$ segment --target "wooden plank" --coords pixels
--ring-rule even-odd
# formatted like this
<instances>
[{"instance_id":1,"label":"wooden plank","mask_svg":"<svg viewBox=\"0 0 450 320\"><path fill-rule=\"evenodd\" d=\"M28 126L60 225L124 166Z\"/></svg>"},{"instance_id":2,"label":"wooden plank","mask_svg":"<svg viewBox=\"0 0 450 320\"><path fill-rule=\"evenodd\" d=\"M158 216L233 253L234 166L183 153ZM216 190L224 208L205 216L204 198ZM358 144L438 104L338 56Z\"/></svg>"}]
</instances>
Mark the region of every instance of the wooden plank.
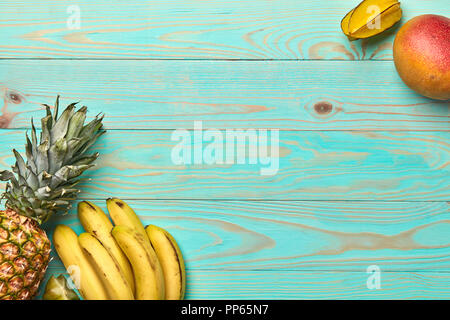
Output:
<instances>
[{"instance_id":1,"label":"wooden plank","mask_svg":"<svg viewBox=\"0 0 450 320\"><path fill-rule=\"evenodd\" d=\"M269 299L281 299L285 300L292 299L356 299L360 300L371 299L449 299L450 273L422 272L415 273L407 272L381 272L381 289L368 289L366 284L369 274L362 272L296 272L278 271L274 272L266 271L238 271L190 270L187 274L187 286L186 299L243 299ZM65 274L64 268L60 266L51 268L47 271L46 280L51 275Z\"/></svg>"},{"instance_id":2,"label":"wooden plank","mask_svg":"<svg viewBox=\"0 0 450 320\"><path fill-rule=\"evenodd\" d=\"M129 200L129 204L134 208L144 225L154 224L169 230L179 244L189 270L261 270L322 271L326 272L343 271L364 272L370 265L377 265L382 271L407 271L411 272L434 271L450 271L450 207L448 202L378 202L274 201L216 201L172 200ZM72 227L78 233L84 232L76 215L76 209L72 209L70 214L54 218L46 228L50 236L55 225L63 223ZM105 199L92 201L106 210Z\"/></svg>"},{"instance_id":3,"label":"wooden plank","mask_svg":"<svg viewBox=\"0 0 450 320\"><path fill-rule=\"evenodd\" d=\"M366 41L349 42L340 29L340 21L348 11L358 4L360 0L302 0L256 1L252 0L226 1L217 0L209 1L183 0L159 1L79 0L75 2L44 0L32 5L28 1L3 0L0 14L0 57L13 58L81 58L172 59L343 59L347 60L370 59L391 59L392 43L397 27L378 37ZM433 13L450 16L450 9L447 0L403 2L404 22L417 15L425 13ZM80 29L69 29L67 23L74 11L68 13L69 5L77 5L80 10Z\"/></svg>"},{"instance_id":4,"label":"wooden plank","mask_svg":"<svg viewBox=\"0 0 450 320\"><path fill-rule=\"evenodd\" d=\"M64 103L81 100L90 107L90 117L105 111L107 127L113 129L159 129L192 128L194 120L203 121L203 128L280 128L284 130L406 130L415 131L440 130L449 131L450 110L448 102L438 102L416 95L403 84L397 74L391 61L362 61L355 63L332 61L277 62L221 61L64 61L43 61L5 60L0 62L0 89L4 103L0 113L0 127L19 128L30 128L30 118L40 119L43 114L41 103L53 103L57 94L62 94Z\"/></svg>"},{"instance_id":5,"label":"wooden plank","mask_svg":"<svg viewBox=\"0 0 450 320\"><path fill-rule=\"evenodd\" d=\"M188 284L187 299L194 299L449 299L450 273L393 273L385 272L381 274L381 289L368 289L366 283L369 275L363 272L285 272L228 272L212 271L206 272L202 270L188 273Z\"/></svg>"},{"instance_id":6,"label":"wooden plank","mask_svg":"<svg viewBox=\"0 0 450 320\"><path fill-rule=\"evenodd\" d=\"M450 195L449 178L450 132L350 132L330 131L326 132L284 131L279 132L279 156L274 156L269 164L262 164L258 154L256 164L249 164L248 158L243 158L246 163L238 164L235 156L232 164L176 164L172 158L173 147L180 145L180 141L172 141L172 131L111 130L97 142L95 149L102 154L97 168L86 175L93 180L82 185L84 197L103 198L109 194L128 199L233 199L320 200L410 200L419 201L448 200ZM14 164L10 149L13 145L17 148L24 145L25 130L1 130L0 135L0 150L2 167ZM248 154L248 139L234 145ZM191 147L191 162L193 157L193 131L190 135L191 142L182 146ZM274 168L269 175L262 175L264 169ZM205 154L205 147L211 143L204 142L201 153ZM214 131L223 137L225 131ZM227 150L221 149L225 156Z\"/></svg>"}]
</instances>

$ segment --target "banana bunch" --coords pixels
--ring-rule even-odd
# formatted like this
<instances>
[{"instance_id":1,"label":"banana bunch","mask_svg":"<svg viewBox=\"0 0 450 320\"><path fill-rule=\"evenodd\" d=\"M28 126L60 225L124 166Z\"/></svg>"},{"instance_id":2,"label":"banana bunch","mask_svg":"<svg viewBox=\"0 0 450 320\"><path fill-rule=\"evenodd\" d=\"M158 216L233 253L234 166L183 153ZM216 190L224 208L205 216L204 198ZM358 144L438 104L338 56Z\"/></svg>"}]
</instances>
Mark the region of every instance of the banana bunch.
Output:
<instances>
[{"instance_id":1,"label":"banana bunch","mask_svg":"<svg viewBox=\"0 0 450 320\"><path fill-rule=\"evenodd\" d=\"M58 225L54 231L53 242L57 252L82 297L88 300L178 300L184 299L186 284L186 275L184 261L180 250L174 238L165 229L152 225L145 228L136 214L130 206L121 200L114 198L106 201L108 210L114 225L100 207L88 201L81 202L78 206L78 217L86 232L78 236L71 228L65 225Z\"/></svg>"}]
</instances>

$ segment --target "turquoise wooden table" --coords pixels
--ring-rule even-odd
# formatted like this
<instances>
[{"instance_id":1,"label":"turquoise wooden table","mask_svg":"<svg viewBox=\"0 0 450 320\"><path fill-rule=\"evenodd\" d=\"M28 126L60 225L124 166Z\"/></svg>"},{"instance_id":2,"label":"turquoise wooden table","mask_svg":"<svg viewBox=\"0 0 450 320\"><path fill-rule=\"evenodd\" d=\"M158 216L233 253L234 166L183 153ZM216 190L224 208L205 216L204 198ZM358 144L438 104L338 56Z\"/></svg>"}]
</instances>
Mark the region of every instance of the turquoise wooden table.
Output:
<instances>
[{"instance_id":1,"label":"turquoise wooden table","mask_svg":"<svg viewBox=\"0 0 450 320\"><path fill-rule=\"evenodd\" d=\"M450 298L450 187L449 182L450 122L449 103L433 101L415 94L403 84L395 71L392 59L392 42L398 27L369 40L349 42L340 30L340 20L359 0L258 0L86 1L33 1L3 0L0 9L0 88L4 103L0 107L0 167L6 168L13 164L12 146L23 152L25 130L30 129L30 118L40 119L44 111L40 103L51 103L59 93L64 103L80 100L89 107L89 117L105 111L108 132L95 147L101 154L98 167L90 172L79 199L88 199L105 207L104 200L111 196L122 198L133 206L146 224L152 223L167 228L179 242L188 264L188 299L279 299L336 298L379 299ZM192 129L195 121L202 121L203 129L279 129L279 169L276 175L261 175L258 167L244 164L175 165L170 157L176 142L170 138L175 129ZM449 0L419 1L406 0L402 2L404 17L401 23L418 14L435 13L450 16ZM65 223L82 232L73 209L69 215L59 217L46 227L49 232L54 224ZM370 265L379 268L380 288L370 286ZM64 273L62 264L54 258L47 275Z\"/></svg>"}]
</instances>

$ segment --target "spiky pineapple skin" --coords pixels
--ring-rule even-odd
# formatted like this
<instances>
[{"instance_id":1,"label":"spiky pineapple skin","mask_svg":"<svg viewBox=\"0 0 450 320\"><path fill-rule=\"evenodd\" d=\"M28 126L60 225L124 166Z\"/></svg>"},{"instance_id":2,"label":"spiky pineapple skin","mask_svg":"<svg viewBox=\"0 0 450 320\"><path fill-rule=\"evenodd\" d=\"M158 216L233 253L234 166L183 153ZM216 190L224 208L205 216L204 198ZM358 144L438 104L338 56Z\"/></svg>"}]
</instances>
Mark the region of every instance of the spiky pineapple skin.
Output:
<instances>
[{"instance_id":1,"label":"spiky pineapple skin","mask_svg":"<svg viewBox=\"0 0 450 320\"><path fill-rule=\"evenodd\" d=\"M50 259L50 243L44 231L38 226L58 212L68 212L71 207L70 202L78 197L79 189L75 187L81 181L79 177L86 170L94 166L98 153L88 154L88 150L99 137L105 133L102 122L104 116L99 114L86 125L87 107L83 107L76 111L76 102L69 104L59 116L59 95L54 106L45 105L46 115L41 120L40 137L32 121L31 125L31 139L26 132L25 159L17 150L13 149L16 161L11 170L0 170L0 181L7 181L5 192L0 195L0 201L4 199L6 211L0 211L0 299L30 299L35 296Z\"/></svg>"},{"instance_id":2,"label":"spiky pineapple skin","mask_svg":"<svg viewBox=\"0 0 450 320\"><path fill-rule=\"evenodd\" d=\"M4 211L0 211L0 300L28 300L33 298L37 293L40 284L44 276L50 260L51 244L44 230L40 228L36 221L21 215L10 209Z\"/></svg>"}]
</instances>

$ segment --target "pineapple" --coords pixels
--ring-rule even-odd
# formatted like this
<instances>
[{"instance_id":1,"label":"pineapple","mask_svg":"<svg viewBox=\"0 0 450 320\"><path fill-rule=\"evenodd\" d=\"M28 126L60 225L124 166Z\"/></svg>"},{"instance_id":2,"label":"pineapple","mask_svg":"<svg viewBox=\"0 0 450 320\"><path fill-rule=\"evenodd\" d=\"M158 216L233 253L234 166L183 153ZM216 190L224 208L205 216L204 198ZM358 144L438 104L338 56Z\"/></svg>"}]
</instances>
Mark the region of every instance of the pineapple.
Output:
<instances>
[{"instance_id":1,"label":"pineapple","mask_svg":"<svg viewBox=\"0 0 450 320\"><path fill-rule=\"evenodd\" d=\"M79 190L75 187L81 179L77 179L84 171L92 166L99 154L85 155L91 145L105 132L102 128L103 116L98 116L88 124L84 125L86 117L87 107L83 107L75 112L76 103L69 104L58 119L59 97L58 95L52 115L51 106L45 105L47 114L41 121L42 129L38 144L36 130L32 121L31 140L26 133L26 162L17 151L13 150L16 160L12 171L0 171L0 179L8 182L2 198L6 199L6 211L0 211L0 300L6 299L19 300L32 299L37 293L40 283L44 276L50 259L51 244L45 232L39 226L45 222L54 214L58 212L66 212L71 208L70 201L76 199Z\"/></svg>"}]
</instances>

